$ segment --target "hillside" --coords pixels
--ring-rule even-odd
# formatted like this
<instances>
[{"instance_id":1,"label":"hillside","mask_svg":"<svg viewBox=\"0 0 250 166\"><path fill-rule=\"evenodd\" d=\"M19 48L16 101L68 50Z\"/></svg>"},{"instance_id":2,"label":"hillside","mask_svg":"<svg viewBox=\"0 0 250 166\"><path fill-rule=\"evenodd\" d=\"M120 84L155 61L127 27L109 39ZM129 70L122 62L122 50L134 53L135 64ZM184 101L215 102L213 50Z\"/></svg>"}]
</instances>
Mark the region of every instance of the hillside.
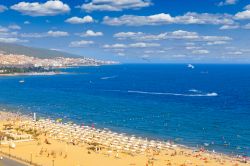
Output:
<instances>
[{"instance_id":1,"label":"hillside","mask_svg":"<svg viewBox=\"0 0 250 166\"><path fill-rule=\"evenodd\" d=\"M0 52L4 52L6 54L22 54L28 56L36 57L41 58L47 58L64 57L68 57L75 58L80 57L80 56L68 53L52 50L44 49L40 48L36 48L24 46L16 44L2 43L0 43Z\"/></svg>"}]
</instances>

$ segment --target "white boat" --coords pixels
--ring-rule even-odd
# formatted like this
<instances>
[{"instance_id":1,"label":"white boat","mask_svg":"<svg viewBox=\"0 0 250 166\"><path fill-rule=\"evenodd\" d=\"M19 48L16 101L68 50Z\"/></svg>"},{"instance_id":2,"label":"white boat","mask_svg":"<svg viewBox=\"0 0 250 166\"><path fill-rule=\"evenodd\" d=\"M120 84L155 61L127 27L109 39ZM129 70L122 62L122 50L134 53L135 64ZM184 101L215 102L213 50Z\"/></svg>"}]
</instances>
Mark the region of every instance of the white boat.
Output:
<instances>
[{"instance_id":1,"label":"white boat","mask_svg":"<svg viewBox=\"0 0 250 166\"><path fill-rule=\"evenodd\" d=\"M20 80L19 83L24 83L25 81L24 80Z\"/></svg>"},{"instance_id":2,"label":"white boat","mask_svg":"<svg viewBox=\"0 0 250 166\"><path fill-rule=\"evenodd\" d=\"M186 67L193 69L195 68L195 66L191 64L187 64L189 65Z\"/></svg>"}]
</instances>

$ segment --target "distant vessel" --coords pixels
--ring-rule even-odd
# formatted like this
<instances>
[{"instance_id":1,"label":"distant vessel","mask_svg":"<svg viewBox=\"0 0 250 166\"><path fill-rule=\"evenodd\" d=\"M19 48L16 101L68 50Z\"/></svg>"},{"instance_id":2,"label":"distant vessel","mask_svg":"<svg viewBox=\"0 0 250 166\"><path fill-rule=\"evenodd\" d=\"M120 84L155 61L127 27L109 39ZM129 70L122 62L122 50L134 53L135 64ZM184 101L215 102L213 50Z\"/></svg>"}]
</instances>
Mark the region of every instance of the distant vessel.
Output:
<instances>
[{"instance_id":1,"label":"distant vessel","mask_svg":"<svg viewBox=\"0 0 250 166\"><path fill-rule=\"evenodd\" d=\"M20 80L19 83L24 83L25 81L24 80Z\"/></svg>"},{"instance_id":2,"label":"distant vessel","mask_svg":"<svg viewBox=\"0 0 250 166\"><path fill-rule=\"evenodd\" d=\"M195 68L194 65L190 64L189 63L187 67L193 69Z\"/></svg>"}]
</instances>

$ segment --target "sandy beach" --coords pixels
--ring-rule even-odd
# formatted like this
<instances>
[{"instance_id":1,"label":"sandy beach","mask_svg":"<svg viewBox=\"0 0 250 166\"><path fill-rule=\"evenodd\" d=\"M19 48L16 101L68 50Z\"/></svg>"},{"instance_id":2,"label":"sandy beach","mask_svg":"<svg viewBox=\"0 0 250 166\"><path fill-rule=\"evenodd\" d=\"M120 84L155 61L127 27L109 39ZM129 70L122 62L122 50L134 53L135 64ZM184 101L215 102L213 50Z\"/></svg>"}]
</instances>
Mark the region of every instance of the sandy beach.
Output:
<instances>
[{"instance_id":1,"label":"sandy beach","mask_svg":"<svg viewBox=\"0 0 250 166\"><path fill-rule=\"evenodd\" d=\"M62 123L60 119L56 120L42 119L34 121L29 117L14 113L0 112L1 144L0 150L6 155L10 154L27 161L39 165L48 166L52 165L57 166L95 166L99 165L118 166L128 166L132 165L141 166L201 166L205 165L218 166L224 165L229 166L243 166L250 165L249 158L236 156L229 156L222 154L209 152L204 149L197 149L195 150L176 145L170 142L161 142L153 140L146 140L146 139L108 131L96 129L94 127L82 126L70 123Z\"/></svg>"}]
</instances>

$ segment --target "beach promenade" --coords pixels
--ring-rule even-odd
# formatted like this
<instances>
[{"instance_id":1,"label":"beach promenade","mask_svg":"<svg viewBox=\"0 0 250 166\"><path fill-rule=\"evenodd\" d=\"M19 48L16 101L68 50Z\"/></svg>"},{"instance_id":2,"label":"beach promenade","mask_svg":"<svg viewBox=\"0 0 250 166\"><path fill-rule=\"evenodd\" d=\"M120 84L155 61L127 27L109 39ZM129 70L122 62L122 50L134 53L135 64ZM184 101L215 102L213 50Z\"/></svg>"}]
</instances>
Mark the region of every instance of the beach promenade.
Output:
<instances>
[{"instance_id":1,"label":"beach promenade","mask_svg":"<svg viewBox=\"0 0 250 166\"><path fill-rule=\"evenodd\" d=\"M29 165L25 164L19 162L15 160L13 160L5 157L1 160L0 161L0 166L27 166Z\"/></svg>"},{"instance_id":2,"label":"beach promenade","mask_svg":"<svg viewBox=\"0 0 250 166\"><path fill-rule=\"evenodd\" d=\"M82 165L91 166L101 165L118 166L128 166L132 165L141 166L161 166L165 165L172 166L199 166L203 165L220 166L224 165L233 166L250 166L249 158L240 156L229 156L222 154L209 152L204 149L192 149L177 145L171 142L166 142L151 140L119 133L112 132L108 130L102 130L87 126L82 126L71 123L64 123L60 120L41 119L37 121L33 121L31 118L17 114L1 112L0 116L1 136L1 150L6 154L10 154L34 165L53 166L84 166Z\"/></svg>"}]
</instances>

